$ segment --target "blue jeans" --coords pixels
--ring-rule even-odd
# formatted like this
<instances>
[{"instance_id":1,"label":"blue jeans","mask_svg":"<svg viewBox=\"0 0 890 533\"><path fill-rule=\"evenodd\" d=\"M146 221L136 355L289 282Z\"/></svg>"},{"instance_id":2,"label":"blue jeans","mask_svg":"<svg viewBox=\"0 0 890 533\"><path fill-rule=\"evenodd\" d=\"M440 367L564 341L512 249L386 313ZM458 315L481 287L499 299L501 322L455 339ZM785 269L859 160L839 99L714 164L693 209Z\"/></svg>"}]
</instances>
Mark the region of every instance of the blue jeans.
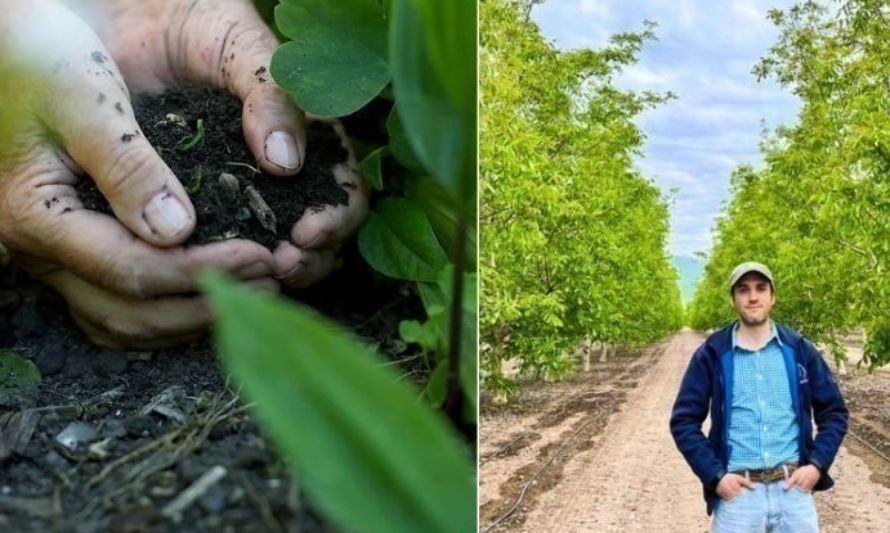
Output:
<instances>
[{"instance_id":1,"label":"blue jeans","mask_svg":"<svg viewBox=\"0 0 890 533\"><path fill-rule=\"evenodd\" d=\"M767 483L755 483L755 489L742 488L738 496L729 501L721 500L717 503L711 528L711 533L762 533L768 532L795 533L819 533L818 518L812 494L794 486L788 490L784 490L784 480Z\"/></svg>"}]
</instances>

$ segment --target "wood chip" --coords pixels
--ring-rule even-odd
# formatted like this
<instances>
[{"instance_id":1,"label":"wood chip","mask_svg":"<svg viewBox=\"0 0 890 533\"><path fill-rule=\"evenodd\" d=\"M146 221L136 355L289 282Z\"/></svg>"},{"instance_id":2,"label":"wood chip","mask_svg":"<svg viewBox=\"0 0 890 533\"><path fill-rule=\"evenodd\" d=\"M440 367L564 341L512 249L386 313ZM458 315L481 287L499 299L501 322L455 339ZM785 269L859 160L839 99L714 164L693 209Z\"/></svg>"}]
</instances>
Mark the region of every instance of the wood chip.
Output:
<instances>
[{"instance_id":1,"label":"wood chip","mask_svg":"<svg viewBox=\"0 0 890 533\"><path fill-rule=\"evenodd\" d=\"M38 412L30 409L8 414L0 415L0 460L7 458L14 452L19 453L23 452L29 443L33 435L41 416Z\"/></svg>"},{"instance_id":2,"label":"wood chip","mask_svg":"<svg viewBox=\"0 0 890 533\"><path fill-rule=\"evenodd\" d=\"M248 205L257 218L261 225L266 229L272 233L277 233L277 220L272 210L257 190L252 185L247 185L244 189Z\"/></svg>"}]
</instances>

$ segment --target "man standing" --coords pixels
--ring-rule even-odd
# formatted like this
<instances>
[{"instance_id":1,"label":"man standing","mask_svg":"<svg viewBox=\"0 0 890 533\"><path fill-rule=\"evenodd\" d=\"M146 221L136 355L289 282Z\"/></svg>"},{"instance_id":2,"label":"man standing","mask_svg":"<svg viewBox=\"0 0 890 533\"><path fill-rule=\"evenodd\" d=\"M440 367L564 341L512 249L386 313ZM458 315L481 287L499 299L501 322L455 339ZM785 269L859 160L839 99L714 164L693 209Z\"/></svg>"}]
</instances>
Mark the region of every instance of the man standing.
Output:
<instances>
[{"instance_id":1,"label":"man standing","mask_svg":"<svg viewBox=\"0 0 890 533\"><path fill-rule=\"evenodd\" d=\"M799 334L768 319L775 300L773 276L765 265L749 261L734 268L728 286L739 320L712 334L696 351L685 374L673 410L669 426L677 446L703 485L708 514L714 513L712 532L818 532L818 519L811 491L829 489L835 484L827 472L847 431L848 413L836 381L816 348ZM710 411L711 426L707 439L702 431L702 424ZM817 426L816 437L812 433L813 419Z\"/></svg>"}]
</instances>

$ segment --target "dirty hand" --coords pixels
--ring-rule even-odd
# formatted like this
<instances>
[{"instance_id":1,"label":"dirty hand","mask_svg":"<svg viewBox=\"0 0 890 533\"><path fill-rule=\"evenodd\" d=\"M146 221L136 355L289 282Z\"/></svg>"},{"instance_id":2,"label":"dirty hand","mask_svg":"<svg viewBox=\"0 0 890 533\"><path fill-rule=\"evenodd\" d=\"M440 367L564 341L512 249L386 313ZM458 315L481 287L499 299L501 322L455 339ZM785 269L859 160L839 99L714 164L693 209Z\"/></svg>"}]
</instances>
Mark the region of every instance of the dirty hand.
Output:
<instances>
[{"instance_id":1,"label":"dirty hand","mask_svg":"<svg viewBox=\"0 0 890 533\"><path fill-rule=\"evenodd\" d=\"M821 477L821 472L813 465L806 465L795 470L788 478L785 482L784 487L785 490L789 490L796 485L802 490L806 492L810 492Z\"/></svg>"},{"instance_id":2,"label":"dirty hand","mask_svg":"<svg viewBox=\"0 0 890 533\"><path fill-rule=\"evenodd\" d=\"M126 85L101 41L83 20L55 2L44 0L25 2L0 0L4 16L0 21L0 109L0 240L26 268L62 293L74 317L96 343L120 347L152 347L190 339L204 330L211 319L205 306L196 295L195 274L204 266L213 266L264 287L276 289L272 253L254 242L232 241L185 249L177 246L189 236L195 224L195 212L178 180L146 141L133 116ZM84 209L73 188L78 179L88 179L90 175L113 209L116 218Z\"/></svg>"},{"instance_id":3,"label":"dirty hand","mask_svg":"<svg viewBox=\"0 0 890 533\"><path fill-rule=\"evenodd\" d=\"M295 107L292 98L276 85L269 72L271 58L279 43L269 28L263 23L250 0L103 0L99 2L83 2L95 10L90 16L132 90L139 92L158 92L182 83L204 84L225 89L241 99L244 136L260 167L268 173L285 177L297 174L306 156L306 131L304 114ZM307 211L291 230L291 242L281 242L274 253L277 277L289 287L302 287L311 284L326 276L333 269L334 253L344 239L355 232L367 214L369 187L358 174L356 161L349 148L349 159L334 169L334 175L348 195L348 204Z\"/></svg>"},{"instance_id":4,"label":"dirty hand","mask_svg":"<svg viewBox=\"0 0 890 533\"><path fill-rule=\"evenodd\" d=\"M724 501L728 501L736 497L742 492L742 488L745 487L752 490L755 488L755 484L745 477L737 474L727 473L720 480L716 490L718 494Z\"/></svg>"}]
</instances>

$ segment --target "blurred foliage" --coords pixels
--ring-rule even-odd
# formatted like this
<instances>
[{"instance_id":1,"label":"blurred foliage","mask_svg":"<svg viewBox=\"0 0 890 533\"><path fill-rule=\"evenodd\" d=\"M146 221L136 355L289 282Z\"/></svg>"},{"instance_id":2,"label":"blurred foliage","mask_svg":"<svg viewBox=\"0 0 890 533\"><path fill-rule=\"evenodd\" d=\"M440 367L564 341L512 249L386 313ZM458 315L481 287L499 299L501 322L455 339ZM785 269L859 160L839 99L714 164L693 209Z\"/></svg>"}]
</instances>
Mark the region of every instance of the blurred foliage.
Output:
<instances>
[{"instance_id":1,"label":"blurred foliage","mask_svg":"<svg viewBox=\"0 0 890 533\"><path fill-rule=\"evenodd\" d=\"M310 309L255 292L215 274L207 274L202 281L218 317L214 328L219 352L247 397L256 403L257 412L315 505L345 531L394 532L464 532L473 530L475 523L474 467L469 450L442 416L425 405L417 392L386 365L383 358Z\"/></svg>"}]
</instances>

